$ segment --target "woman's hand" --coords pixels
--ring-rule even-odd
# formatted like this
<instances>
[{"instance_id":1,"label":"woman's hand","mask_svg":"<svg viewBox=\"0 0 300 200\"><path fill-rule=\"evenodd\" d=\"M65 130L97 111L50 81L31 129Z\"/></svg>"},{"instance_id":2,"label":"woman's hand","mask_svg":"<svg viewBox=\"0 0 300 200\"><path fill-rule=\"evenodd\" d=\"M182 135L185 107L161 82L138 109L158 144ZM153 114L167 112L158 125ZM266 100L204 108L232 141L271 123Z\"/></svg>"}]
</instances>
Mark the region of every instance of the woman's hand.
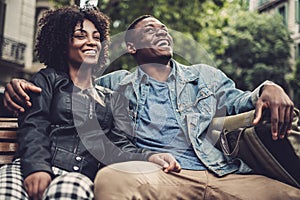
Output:
<instances>
[{"instance_id":1,"label":"woman's hand","mask_svg":"<svg viewBox=\"0 0 300 200\"><path fill-rule=\"evenodd\" d=\"M50 174L46 172L37 172L30 174L24 181L24 185L27 192L30 198L34 200L41 200L44 192L52 180Z\"/></svg>"}]
</instances>

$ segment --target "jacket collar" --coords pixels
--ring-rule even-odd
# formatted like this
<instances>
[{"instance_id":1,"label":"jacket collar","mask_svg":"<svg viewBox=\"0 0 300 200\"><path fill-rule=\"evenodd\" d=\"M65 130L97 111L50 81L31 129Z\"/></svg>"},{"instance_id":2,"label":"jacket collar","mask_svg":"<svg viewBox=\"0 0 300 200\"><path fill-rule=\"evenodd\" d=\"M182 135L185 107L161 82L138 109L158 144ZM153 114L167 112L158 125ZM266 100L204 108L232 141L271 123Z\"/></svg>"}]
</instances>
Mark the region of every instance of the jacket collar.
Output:
<instances>
[{"instance_id":1,"label":"jacket collar","mask_svg":"<svg viewBox=\"0 0 300 200\"><path fill-rule=\"evenodd\" d=\"M199 77L194 74L196 73L192 73L190 66L186 66L182 64L179 63L173 59L171 59L172 71L170 75L176 77L174 78L178 80L181 82L190 82L194 81L199 78ZM137 69L132 73L125 77L120 83L120 85L126 85L132 83L133 85L141 83L147 83L148 79L148 75L141 70L140 70L138 66Z\"/></svg>"}]
</instances>

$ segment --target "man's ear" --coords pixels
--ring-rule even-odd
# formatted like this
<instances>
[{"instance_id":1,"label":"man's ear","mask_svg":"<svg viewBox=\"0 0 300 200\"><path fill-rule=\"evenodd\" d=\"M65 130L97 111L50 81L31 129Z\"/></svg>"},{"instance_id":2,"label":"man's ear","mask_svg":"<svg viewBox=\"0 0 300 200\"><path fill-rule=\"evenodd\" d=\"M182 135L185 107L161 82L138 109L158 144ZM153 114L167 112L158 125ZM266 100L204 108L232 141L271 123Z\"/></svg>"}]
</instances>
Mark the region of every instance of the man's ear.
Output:
<instances>
[{"instance_id":1,"label":"man's ear","mask_svg":"<svg viewBox=\"0 0 300 200\"><path fill-rule=\"evenodd\" d=\"M128 53L133 54L137 53L136 52L136 49L133 43L131 42L127 42L126 44Z\"/></svg>"}]
</instances>

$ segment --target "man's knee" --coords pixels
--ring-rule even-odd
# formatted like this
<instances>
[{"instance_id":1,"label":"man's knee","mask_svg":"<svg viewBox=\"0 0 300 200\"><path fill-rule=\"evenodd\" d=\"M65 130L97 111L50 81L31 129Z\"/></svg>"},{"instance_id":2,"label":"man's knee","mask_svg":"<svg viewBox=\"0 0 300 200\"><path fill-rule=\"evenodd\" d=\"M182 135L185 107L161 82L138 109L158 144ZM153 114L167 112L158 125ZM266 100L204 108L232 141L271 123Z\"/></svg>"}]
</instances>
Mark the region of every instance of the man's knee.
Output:
<instances>
[{"instance_id":1,"label":"man's knee","mask_svg":"<svg viewBox=\"0 0 300 200\"><path fill-rule=\"evenodd\" d=\"M128 179L128 180L132 180L136 176L138 176L142 174L153 173L158 172L156 171L161 171L161 167L160 166L150 162L142 161L130 161L128 162L116 163L105 167L98 172L95 179L95 183L100 184L101 186L102 182L108 183L106 181L106 180L110 180L110 184L117 184L121 182L123 182ZM116 182L113 181L116 180Z\"/></svg>"},{"instance_id":2,"label":"man's knee","mask_svg":"<svg viewBox=\"0 0 300 200\"><path fill-rule=\"evenodd\" d=\"M130 189L136 188L135 189L146 182L148 177L144 174L155 174L158 172L162 172L161 167L155 164L149 162L137 161L130 161L128 162L118 163L107 166L101 169L97 174L94 183L94 189L95 199L100 199L104 197L109 197L112 199L117 199L121 197L125 197L125 195L134 195L135 191L130 192Z\"/></svg>"}]
</instances>

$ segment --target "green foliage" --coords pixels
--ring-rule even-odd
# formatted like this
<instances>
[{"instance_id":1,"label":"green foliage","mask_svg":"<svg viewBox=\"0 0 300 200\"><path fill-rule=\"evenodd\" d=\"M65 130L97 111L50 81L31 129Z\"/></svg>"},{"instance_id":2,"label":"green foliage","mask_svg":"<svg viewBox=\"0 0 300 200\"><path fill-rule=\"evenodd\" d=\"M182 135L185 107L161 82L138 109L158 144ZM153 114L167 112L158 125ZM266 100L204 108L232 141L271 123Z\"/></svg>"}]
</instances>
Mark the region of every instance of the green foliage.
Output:
<instances>
[{"instance_id":1,"label":"green foliage","mask_svg":"<svg viewBox=\"0 0 300 200\"><path fill-rule=\"evenodd\" d=\"M290 62L289 61L291 57L290 52L292 41L290 33L285 25L284 25L280 16L275 14L259 14L254 12L250 12L244 9L238 4L233 5L225 4L225 6L210 16L208 26L201 31L198 36L206 46L213 57L217 67L222 69L229 76L236 81L238 87L245 90L254 88L266 79L271 80L279 84L289 91L289 87L285 77L292 71Z\"/></svg>"},{"instance_id":2,"label":"green foliage","mask_svg":"<svg viewBox=\"0 0 300 200\"><path fill-rule=\"evenodd\" d=\"M60 6L70 5L70 2L72 1L68 0L51 0L49 1L54 2L56 7L62 7Z\"/></svg>"},{"instance_id":3,"label":"green foliage","mask_svg":"<svg viewBox=\"0 0 300 200\"><path fill-rule=\"evenodd\" d=\"M242 71L248 71L243 78L246 81L238 83L242 89L252 89L264 80L268 79L282 85L287 90L287 83L285 80L285 75L291 72L291 65L289 61L291 57L290 52L292 41L290 34L286 26L282 22L282 18L276 15L240 12L230 21L227 27L223 29L224 36L223 39L226 40L227 46L225 46L225 51L223 55L218 55L218 58L222 60L224 65L230 65L233 67ZM232 74L232 76L238 78L239 74ZM261 72L264 76L258 76Z\"/></svg>"}]
</instances>

